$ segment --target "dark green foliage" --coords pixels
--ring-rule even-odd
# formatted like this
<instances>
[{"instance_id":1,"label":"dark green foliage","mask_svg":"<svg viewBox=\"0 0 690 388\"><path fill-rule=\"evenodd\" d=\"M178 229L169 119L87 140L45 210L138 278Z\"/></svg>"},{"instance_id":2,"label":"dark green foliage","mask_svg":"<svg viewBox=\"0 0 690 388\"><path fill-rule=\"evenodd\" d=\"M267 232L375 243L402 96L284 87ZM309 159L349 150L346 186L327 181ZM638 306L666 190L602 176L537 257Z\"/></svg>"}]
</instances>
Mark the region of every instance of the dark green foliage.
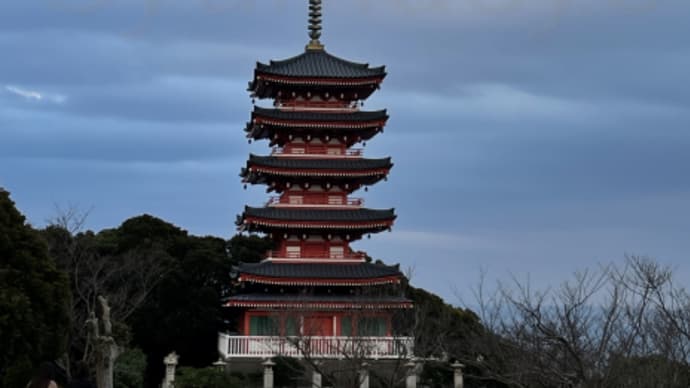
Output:
<instances>
[{"instance_id":1,"label":"dark green foliage","mask_svg":"<svg viewBox=\"0 0 690 388\"><path fill-rule=\"evenodd\" d=\"M172 224L166 222L158 218L146 214L131 218L122 223L120 227L112 232L117 234L117 246L120 251L129 251L140 250L144 248L150 249L155 248L162 250L172 257L181 257L187 249L187 240L189 236L187 232Z\"/></svg>"},{"instance_id":2,"label":"dark green foliage","mask_svg":"<svg viewBox=\"0 0 690 388\"><path fill-rule=\"evenodd\" d=\"M219 238L190 236L186 231L150 215L143 215L126 220L120 227L95 233L88 231L71 235L64 226L52 226L44 230L44 237L63 266L80 279L96 279L96 282L72 282L79 296L73 308L73 313L82 324L74 324L71 346L73 359L81 359L87 349L83 322L94 307L96 295L105 295L111 303L114 329L124 328L114 333L118 344L126 346L131 342L147 354L149 368L147 378L150 386L156 386L160 381L163 371L162 358L173 349L182 354L187 365L206 366L217 358L216 345L220 311L220 298L225 288L229 287L228 273L231 265L225 254L225 241Z\"/></svg>"},{"instance_id":3,"label":"dark green foliage","mask_svg":"<svg viewBox=\"0 0 690 388\"><path fill-rule=\"evenodd\" d=\"M447 362L428 361L424 363L422 370L419 377L421 383L431 388L445 388L453 385L453 371Z\"/></svg>"},{"instance_id":4,"label":"dark green foliage","mask_svg":"<svg viewBox=\"0 0 690 388\"><path fill-rule=\"evenodd\" d=\"M128 233L135 230L146 234L147 244L157 245L171 253L173 265L131 320L134 336L134 344L142 348L147 354L149 367L147 375L147 385L151 386L158 383L163 375L162 358L173 350L182 355L181 361L184 365L198 367L206 366L217 360L217 335L221 327L221 297L229 286L229 275L231 264L226 255L226 242L220 238L191 236L158 219L139 219L136 223L126 222Z\"/></svg>"},{"instance_id":5,"label":"dark green foliage","mask_svg":"<svg viewBox=\"0 0 690 388\"><path fill-rule=\"evenodd\" d=\"M70 324L67 312L70 298L68 282L64 274L57 270L54 261L48 256L47 249L37 232L26 223L24 218L15 207L7 192L0 188L0 387L24 387L31 376L32 367L43 361L56 359L64 353L66 346L67 332Z\"/></svg>"},{"instance_id":6,"label":"dark green foliage","mask_svg":"<svg viewBox=\"0 0 690 388\"><path fill-rule=\"evenodd\" d=\"M470 310L458 308L445 303L441 298L420 288L416 288L409 286L406 295L414 302L416 315L414 330L416 355L424 357L434 356L439 357L452 355L456 352L462 352L471 339L484 334L485 330L476 314Z\"/></svg>"},{"instance_id":7,"label":"dark green foliage","mask_svg":"<svg viewBox=\"0 0 690 388\"><path fill-rule=\"evenodd\" d=\"M297 359L286 357L276 357L272 359L275 363L274 370L274 381L276 386L281 387L286 387L301 386L304 379L305 371L305 367Z\"/></svg>"},{"instance_id":8,"label":"dark green foliage","mask_svg":"<svg viewBox=\"0 0 690 388\"><path fill-rule=\"evenodd\" d=\"M114 388L142 388L144 383L144 375L146 367L146 355L139 349L128 349L120 355L116 361L114 368Z\"/></svg>"},{"instance_id":9,"label":"dark green foliage","mask_svg":"<svg viewBox=\"0 0 690 388\"><path fill-rule=\"evenodd\" d=\"M102 294L110 303L114 338L119 345L127 347L133 334L129 326L132 315L144 304L150 293L165 275L176 265L175 258L182 250L187 238L186 232L174 226L148 215L131 218L115 229L106 229L96 233L90 231L71 233L74 213L70 213L65 217L57 218L63 222L48 227L42 231L42 236L49 246L51 255L55 257L60 267L72 276L71 281L72 292L75 296L70 311L74 324L71 331L69 346L71 359L93 361L87 341L85 323L90 314L97 309L97 297Z\"/></svg>"},{"instance_id":10,"label":"dark green foliage","mask_svg":"<svg viewBox=\"0 0 690 388\"><path fill-rule=\"evenodd\" d=\"M238 234L231 238L227 245L228 252L228 256L234 263L243 262L260 262L265 256L266 252L274 248L274 243L269 239L264 237L260 237L256 235L244 235Z\"/></svg>"},{"instance_id":11,"label":"dark green foliage","mask_svg":"<svg viewBox=\"0 0 690 388\"><path fill-rule=\"evenodd\" d=\"M241 379L235 376L214 368L202 368L198 369L194 368L184 367L179 369L176 377L175 384L175 388L243 388L251 386Z\"/></svg>"},{"instance_id":12,"label":"dark green foliage","mask_svg":"<svg viewBox=\"0 0 690 388\"><path fill-rule=\"evenodd\" d=\"M217 359L217 333L223 328L222 313L222 298L229 294L231 284L229 275L233 263L240 261L258 261L266 251L272 248L272 242L266 238L236 236L229 243L220 238L192 236L176 226L148 214L127 219L117 228L103 230L97 233L87 231L72 235L66 225L51 226L43 230L43 237L49 244L52 253L64 269L73 274L80 273L79 279L91 279L94 268L100 276L96 285L73 282L75 294L81 297L74 302L72 313L76 318L70 342L72 359L81 359L87 349L83 324L98 294L104 294L111 302L114 327L130 327L122 333L132 335L120 336L115 332L118 343L126 346L130 344L142 349L147 357L146 386L157 386L163 375L162 357L174 350L181 354L183 366L205 367Z\"/></svg>"}]
</instances>

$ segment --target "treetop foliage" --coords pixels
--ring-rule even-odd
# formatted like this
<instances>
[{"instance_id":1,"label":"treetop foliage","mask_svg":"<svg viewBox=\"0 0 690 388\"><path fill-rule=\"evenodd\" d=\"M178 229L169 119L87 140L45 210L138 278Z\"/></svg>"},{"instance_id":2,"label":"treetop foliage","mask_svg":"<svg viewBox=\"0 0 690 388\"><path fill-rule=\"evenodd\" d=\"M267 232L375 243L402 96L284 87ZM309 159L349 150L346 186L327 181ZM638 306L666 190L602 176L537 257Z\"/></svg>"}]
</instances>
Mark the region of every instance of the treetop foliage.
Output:
<instances>
[{"instance_id":1,"label":"treetop foliage","mask_svg":"<svg viewBox=\"0 0 690 388\"><path fill-rule=\"evenodd\" d=\"M26 223L25 218L16 208L7 191L0 189L0 343L2 347L0 354L0 387L25 386L31 375L32 369L42 362L58 359L65 350L70 319L67 312L70 298L68 281L66 276L56 268L54 261L48 256L46 246L34 229Z\"/></svg>"}]
</instances>

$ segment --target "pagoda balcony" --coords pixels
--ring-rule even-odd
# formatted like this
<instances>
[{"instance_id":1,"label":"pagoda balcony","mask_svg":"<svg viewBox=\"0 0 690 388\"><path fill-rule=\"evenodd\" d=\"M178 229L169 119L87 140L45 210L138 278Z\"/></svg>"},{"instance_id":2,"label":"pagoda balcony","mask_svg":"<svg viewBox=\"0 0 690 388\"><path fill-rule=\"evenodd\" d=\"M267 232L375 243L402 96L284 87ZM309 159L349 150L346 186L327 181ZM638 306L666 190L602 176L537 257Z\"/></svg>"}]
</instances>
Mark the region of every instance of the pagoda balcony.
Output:
<instances>
[{"instance_id":1,"label":"pagoda balcony","mask_svg":"<svg viewBox=\"0 0 690 388\"><path fill-rule=\"evenodd\" d=\"M223 359L240 358L267 358L279 356L298 358L338 359L357 357L372 359L402 359L411 357L413 353L414 337L346 337L302 336L293 337L279 336L233 336L220 332L218 342L218 351Z\"/></svg>"},{"instance_id":2,"label":"pagoda balcony","mask_svg":"<svg viewBox=\"0 0 690 388\"><path fill-rule=\"evenodd\" d=\"M359 104L356 102L344 103L341 101L330 101L298 100L295 99L291 100L277 100L275 106L282 111L294 111L307 112L311 111L318 112L334 112L338 113L342 112L347 113L351 113L359 111Z\"/></svg>"},{"instance_id":3,"label":"pagoda balcony","mask_svg":"<svg viewBox=\"0 0 690 388\"><path fill-rule=\"evenodd\" d=\"M304 197L300 196L300 200L298 201L288 196L273 196L266 202L266 206L279 207L320 207L327 208L361 208L364 204L364 199L360 198L347 198L343 199L342 197L323 198L317 197Z\"/></svg>"},{"instance_id":4,"label":"pagoda balcony","mask_svg":"<svg viewBox=\"0 0 690 388\"><path fill-rule=\"evenodd\" d=\"M367 255L363 252L340 252L325 250L321 251L298 252L292 251L268 251L266 254L266 259L275 260L318 260L318 259L356 261L365 261Z\"/></svg>"},{"instance_id":5,"label":"pagoda balcony","mask_svg":"<svg viewBox=\"0 0 690 388\"><path fill-rule=\"evenodd\" d=\"M273 147L272 149L271 156L310 158L322 158L326 157L331 158L362 158L364 151L362 148L351 148L343 150L339 148L335 148L323 146L311 146L306 148L302 147L296 147L289 149L282 147Z\"/></svg>"}]
</instances>

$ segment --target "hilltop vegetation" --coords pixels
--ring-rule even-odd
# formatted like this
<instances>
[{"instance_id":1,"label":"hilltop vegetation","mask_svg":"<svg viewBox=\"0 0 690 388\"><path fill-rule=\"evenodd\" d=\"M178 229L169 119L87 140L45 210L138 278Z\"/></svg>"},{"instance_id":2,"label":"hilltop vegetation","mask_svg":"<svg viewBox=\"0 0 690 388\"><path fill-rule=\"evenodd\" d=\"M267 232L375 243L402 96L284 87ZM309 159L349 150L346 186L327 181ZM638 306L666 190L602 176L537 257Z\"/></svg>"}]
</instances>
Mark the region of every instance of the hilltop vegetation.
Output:
<instances>
[{"instance_id":1,"label":"hilltop vegetation","mask_svg":"<svg viewBox=\"0 0 690 388\"><path fill-rule=\"evenodd\" d=\"M174 350L179 354L185 385L202 378L209 381L242 381L241 375L226 379L208 371L196 370L217 361L216 336L233 319L221 309L222 299L233 291L229 273L239 261L257 262L273 243L262 237L237 235L228 240L211 236L194 236L179 227L147 214L131 218L115 228L96 231L83 230L84 217L73 211L60 215L53 224L39 231L31 227L15 207L7 192L0 190L0 345L0 388L26 385L31 371L40 361L55 360L68 369L78 361L93 362L93 350L84 327L91 312L98 310L97 297L103 295L111 301L114 337L126 350L116 366L117 388L157 387L163 374L162 357ZM420 378L433 388L450 385L450 362L457 360L466 365L466 387L687 387L690 383L690 298L683 284L676 284L672 271L647 258L628 257L624 264L576 274L571 282L550 290L535 290L518 282L482 291L478 311L455 307L428 291L410 286L405 291L415 305L413 313L396 322L399 332L415 336L415 355L424 360Z\"/></svg>"}]
</instances>

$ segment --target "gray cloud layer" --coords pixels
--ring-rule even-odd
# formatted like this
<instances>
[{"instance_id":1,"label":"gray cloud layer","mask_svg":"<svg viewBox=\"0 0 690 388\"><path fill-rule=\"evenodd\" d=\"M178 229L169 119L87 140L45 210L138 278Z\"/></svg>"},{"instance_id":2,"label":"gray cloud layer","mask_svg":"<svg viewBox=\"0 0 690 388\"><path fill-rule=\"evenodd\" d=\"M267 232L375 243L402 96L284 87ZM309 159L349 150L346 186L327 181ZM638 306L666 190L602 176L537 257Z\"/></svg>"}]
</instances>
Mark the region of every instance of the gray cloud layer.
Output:
<instances>
[{"instance_id":1,"label":"gray cloud layer","mask_svg":"<svg viewBox=\"0 0 690 388\"><path fill-rule=\"evenodd\" d=\"M396 165L390 180L364 194L371 206L395 206L400 216L394 232L359 243L379 257L416 267L416 282L450 296L448 284L472 284L481 265L504 277L505 271L533 273L539 283L562 279L573 269L622 256L624 252L650 254L678 266L688 280L690 272L683 260L690 245L686 238L690 223L689 152L690 48L688 44L690 5L680 0L652 1L391 0L377 1L326 1L324 40L329 51L348 59L388 65L389 75L380 91L364 107L388 108L392 117L384 134L367 144L368 155L393 155ZM255 62L288 57L299 53L306 41L306 2L293 0L235 1L37 1L0 3L0 176L0 180L33 222L40 224L53 213L53 202L95 207L90 220L93 229L115 225L127 217L149 211L196 233L233 234L232 220L244 203L260 204L266 196L260 188L242 191L237 174L248 152L266 153L266 144L247 145L241 130L252 106L245 90Z\"/></svg>"}]
</instances>

